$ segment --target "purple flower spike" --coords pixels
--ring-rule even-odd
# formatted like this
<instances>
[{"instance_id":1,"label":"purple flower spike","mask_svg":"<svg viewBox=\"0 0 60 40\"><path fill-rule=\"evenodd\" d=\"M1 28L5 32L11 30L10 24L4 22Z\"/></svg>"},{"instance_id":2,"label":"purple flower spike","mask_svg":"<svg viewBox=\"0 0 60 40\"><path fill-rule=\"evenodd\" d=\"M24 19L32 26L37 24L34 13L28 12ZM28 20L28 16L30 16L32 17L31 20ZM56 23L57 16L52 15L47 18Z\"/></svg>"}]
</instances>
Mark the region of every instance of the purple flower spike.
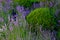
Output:
<instances>
[{"instance_id":1,"label":"purple flower spike","mask_svg":"<svg viewBox=\"0 0 60 40\"><path fill-rule=\"evenodd\" d=\"M44 6L44 2L40 2L40 7L43 7Z\"/></svg>"},{"instance_id":2,"label":"purple flower spike","mask_svg":"<svg viewBox=\"0 0 60 40\"><path fill-rule=\"evenodd\" d=\"M0 0L1 3L3 1L1 0Z\"/></svg>"},{"instance_id":3,"label":"purple flower spike","mask_svg":"<svg viewBox=\"0 0 60 40\"><path fill-rule=\"evenodd\" d=\"M53 6L53 2L50 2L49 5L51 8Z\"/></svg>"},{"instance_id":4,"label":"purple flower spike","mask_svg":"<svg viewBox=\"0 0 60 40\"><path fill-rule=\"evenodd\" d=\"M4 19L0 17L0 22L3 22L4 20Z\"/></svg>"},{"instance_id":5,"label":"purple flower spike","mask_svg":"<svg viewBox=\"0 0 60 40\"><path fill-rule=\"evenodd\" d=\"M11 0L6 0L7 2L11 2Z\"/></svg>"},{"instance_id":6,"label":"purple flower spike","mask_svg":"<svg viewBox=\"0 0 60 40\"><path fill-rule=\"evenodd\" d=\"M9 28L10 31L13 31L13 27L11 25Z\"/></svg>"},{"instance_id":7,"label":"purple flower spike","mask_svg":"<svg viewBox=\"0 0 60 40\"><path fill-rule=\"evenodd\" d=\"M15 19L17 20L13 22L15 26L18 26L18 19Z\"/></svg>"},{"instance_id":8,"label":"purple flower spike","mask_svg":"<svg viewBox=\"0 0 60 40\"><path fill-rule=\"evenodd\" d=\"M23 12L24 8L23 6L17 6L16 8L18 12Z\"/></svg>"},{"instance_id":9,"label":"purple flower spike","mask_svg":"<svg viewBox=\"0 0 60 40\"><path fill-rule=\"evenodd\" d=\"M35 3L34 2L33 7L36 8L40 7L39 3Z\"/></svg>"},{"instance_id":10,"label":"purple flower spike","mask_svg":"<svg viewBox=\"0 0 60 40\"><path fill-rule=\"evenodd\" d=\"M60 20L58 20L59 25L60 24Z\"/></svg>"},{"instance_id":11,"label":"purple flower spike","mask_svg":"<svg viewBox=\"0 0 60 40\"><path fill-rule=\"evenodd\" d=\"M60 9L58 9L55 14L56 17L59 17L60 13Z\"/></svg>"},{"instance_id":12,"label":"purple flower spike","mask_svg":"<svg viewBox=\"0 0 60 40\"><path fill-rule=\"evenodd\" d=\"M28 10L24 11L23 10L22 15L24 15L25 16L29 14L30 11Z\"/></svg>"},{"instance_id":13,"label":"purple flower spike","mask_svg":"<svg viewBox=\"0 0 60 40\"><path fill-rule=\"evenodd\" d=\"M20 6L18 6L16 7L17 11L20 11L19 7L20 9Z\"/></svg>"}]
</instances>

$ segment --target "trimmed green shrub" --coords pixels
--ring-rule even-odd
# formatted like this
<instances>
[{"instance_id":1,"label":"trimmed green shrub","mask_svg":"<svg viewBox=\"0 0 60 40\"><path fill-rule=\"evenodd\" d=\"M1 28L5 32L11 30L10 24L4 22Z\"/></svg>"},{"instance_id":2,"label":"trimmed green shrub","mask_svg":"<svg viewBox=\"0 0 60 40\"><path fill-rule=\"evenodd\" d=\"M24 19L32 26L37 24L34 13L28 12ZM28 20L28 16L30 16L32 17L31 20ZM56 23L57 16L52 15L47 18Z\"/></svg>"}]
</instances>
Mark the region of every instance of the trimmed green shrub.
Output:
<instances>
[{"instance_id":1,"label":"trimmed green shrub","mask_svg":"<svg viewBox=\"0 0 60 40\"><path fill-rule=\"evenodd\" d=\"M56 24L56 22L54 16L55 9L52 8L51 10L48 8L40 8L36 9L30 13L30 14L26 16L26 21L30 24L34 26L36 26L36 24L41 25L44 27L42 28L50 29L54 28ZM52 12L52 13L51 14L51 12Z\"/></svg>"}]
</instances>

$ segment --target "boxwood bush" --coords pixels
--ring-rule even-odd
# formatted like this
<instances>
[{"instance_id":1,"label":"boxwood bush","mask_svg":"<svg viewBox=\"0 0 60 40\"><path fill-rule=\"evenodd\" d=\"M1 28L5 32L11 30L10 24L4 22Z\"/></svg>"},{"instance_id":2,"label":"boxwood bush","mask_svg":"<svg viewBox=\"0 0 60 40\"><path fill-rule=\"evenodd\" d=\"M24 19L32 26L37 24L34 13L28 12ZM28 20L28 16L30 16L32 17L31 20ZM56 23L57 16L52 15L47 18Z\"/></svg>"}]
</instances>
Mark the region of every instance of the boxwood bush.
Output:
<instances>
[{"instance_id":1,"label":"boxwood bush","mask_svg":"<svg viewBox=\"0 0 60 40\"><path fill-rule=\"evenodd\" d=\"M31 11L31 13L26 16L26 20L28 23L29 24L33 25L32 26L33 29L35 25L36 29L37 28L36 24L41 25L42 25L44 29L51 29L51 30L55 27L56 23L56 21L54 15L55 9L53 7L51 10L48 8L38 8L33 11Z\"/></svg>"}]
</instances>

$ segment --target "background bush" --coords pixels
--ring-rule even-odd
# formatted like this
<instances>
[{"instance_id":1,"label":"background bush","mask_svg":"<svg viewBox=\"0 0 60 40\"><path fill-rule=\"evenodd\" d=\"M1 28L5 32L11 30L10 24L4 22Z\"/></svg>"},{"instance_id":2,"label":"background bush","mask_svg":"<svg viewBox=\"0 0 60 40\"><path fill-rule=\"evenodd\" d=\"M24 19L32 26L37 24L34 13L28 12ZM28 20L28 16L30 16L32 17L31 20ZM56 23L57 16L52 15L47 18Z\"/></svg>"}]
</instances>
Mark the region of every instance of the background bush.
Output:
<instances>
[{"instance_id":1,"label":"background bush","mask_svg":"<svg viewBox=\"0 0 60 40\"><path fill-rule=\"evenodd\" d=\"M17 4L25 7L29 7L33 4L32 3L41 1L39 0L13 0L14 4L15 7Z\"/></svg>"},{"instance_id":2,"label":"background bush","mask_svg":"<svg viewBox=\"0 0 60 40\"><path fill-rule=\"evenodd\" d=\"M57 37L56 35L57 39L58 40L60 40L60 30L57 31Z\"/></svg>"}]
</instances>

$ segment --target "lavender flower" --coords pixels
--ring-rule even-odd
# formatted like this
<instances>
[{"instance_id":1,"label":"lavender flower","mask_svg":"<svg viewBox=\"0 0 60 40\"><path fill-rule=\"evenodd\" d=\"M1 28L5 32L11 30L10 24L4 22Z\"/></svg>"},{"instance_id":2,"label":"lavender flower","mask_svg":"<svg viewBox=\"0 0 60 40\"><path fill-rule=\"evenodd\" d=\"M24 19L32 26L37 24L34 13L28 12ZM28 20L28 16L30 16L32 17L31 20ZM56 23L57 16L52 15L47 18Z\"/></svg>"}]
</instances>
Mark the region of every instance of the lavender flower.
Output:
<instances>
[{"instance_id":1,"label":"lavender flower","mask_svg":"<svg viewBox=\"0 0 60 40\"><path fill-rule=\"evenodd\" d=\"M20 6L18 6L16 7L17 11L20 11Z\"/></svg>"},{"instance_id":2,"label":"lavender flower","mask_svg":"<svg viewBox=\"0 0 60 40\"><path fill-rule=\"evenodd\" d=\"M12 22L14 23L14 25L18 26L18 19L16 17L16 21Z\"/></svg>"},{"instance_id":3,"label":"lavender flower","mask_svg":"<svg viewBox=\"0 0 60 40\"><path fill-rule=\"evenodd\" d=\"M6 13L11 7L9 3L10 2L5 2L4 7L3 8Z\"/></svg>"},{"instance_id":4,"label":"lavender flower","mask_svg":"<svg viewBox=\"0 0 60 40\"><path fill-rule=\"evenodd\" d=\"M10 7L7 3L6 8L8 11L10 8Z\"/></svg>"},{"instance_id":5,"label":"lavender flower","mask_svg":"<svg viewBox=\"0 0 60 40\"><path fill-rule=\"evenodd\" d=\"M4 20L4 19L0 17L0 22L3 22Z\"/></svg>"},{"instance_id":6,"label":"lavender flower","mask_svg":"<svg viewBox=\"0 0 60 40\"><path fill-rule=\"evenodd\" d=\"M35 3L34 2L33 7L36 8L40 7L39 3Z\"/></svg>"},{"instance_id":7,"label":"lavender flower","mask_svg":"<svg viewBox=\"0 0 60 40\"><path fill-rule=\"evenodd\" d=\"M40 2L40 7L43 7L44 6L44 2Z\"/></svg>"},{"instance_id":8,"label":"lavender flower","mask_svg":"<svg viewBox=\"0 0 60 40\"><path fill-rule=\"evenodd\" d=\"M24 11L24 7L22 6L17 6L16 8L19 13L20 11L20 13Z\"/></svg>"},{"instance_id":9,"label":"lavender flower","mask_svg":"<svg viewBox=\"0 0 60 40\"><path fill-rule=\"evenodd\" d=\"M13 31L13 27L11 25L9 28L10 31Z\"/></svg>"},{"instance_id":10,"label":"lavender flower","mask_svg":"<svg viewBox=\"0 0 60 40\"><path fill-rule=\"evenodd\" d=\"M14 20L15 19L11 18L11 21L14 22Z\"/></svg>"},{"instance_id":11,"label":"lavender flower","mask_svg":"<svg viewBox=\"0 0 60 40\"><path fill-rule=\"evenodd\" d=\"M30 12L30 10L26 10L26 15L25 16L29 14Z\"/></svg>"},{"instance_id":12,"label":"lavender flower","mask_svg":"<svg viewBox=\"0 0 60 40\"><path fill-rule=\"evenodd\" d=\"M50 2L49 5L51 7L53 7L53 2Z\"/></svg>"},{"instance_id":13,"label":"lavender flower","mask_svg":"<svg viewBox=\"0 0 60 40\"><path fill-rule=\"evenodd\" d=\"M60 22L60 20L57 21Z\"/></svg>"},{"instance_id":14,"label":"lavender flower","mask_svg":"<svg viewBox=\"0 0 60 40\"><path fill-rule=\"evenodd\" d=\"M30 11L29 9L24 9L24 7L22 6L17 6L16 8L18 12L20 12L22 15L24 19L25 17Z\"/></svg>"},{"instance_id":15,"label":"lavender flower","mask_svg":"<svg viewBox=\"0 0 60 40\"><path fill-rule=\"evenodd\" d=\"M22 15L24 15L25 16L29 14L30 11L28 10L24 11L23 10Z\"/></svg>"},{"instance_id":16,"label":"lavender flower","mask_svg":"<svg viewBox=\"0 0 60 40\"><path fill-rule=\"evenodd\" d=\"M58 9L55 14L56 17L59 17L60 15L60 9Z\"/></svg>"},{"instance_id":17,"label":"lavender flower","mask_svg":"<svg viewBox=\"0 0 60 40\"><path fill-rule=\"evenodd\" d=\"M1 0L0 0L1 3L3 1Z\"/></svg>"},{"instance_id":18,"label":"lavender flower","mask_svg":"<svg viewBox=\"0 0 60 40\"><path fill-rule=\"evenodd\" d=\"M11 2L11 0L6 0L6 2Z\"/></svg>"},{"instance_id":19,"label":"lavender flower","mask_svg":"<svg viewBox=\"0 0 60 40\"><path fill-rule=\"evenodd\" d=\"M58 20L59 25L60 24L60 20Z\"/></svg>"}]
</instances>

